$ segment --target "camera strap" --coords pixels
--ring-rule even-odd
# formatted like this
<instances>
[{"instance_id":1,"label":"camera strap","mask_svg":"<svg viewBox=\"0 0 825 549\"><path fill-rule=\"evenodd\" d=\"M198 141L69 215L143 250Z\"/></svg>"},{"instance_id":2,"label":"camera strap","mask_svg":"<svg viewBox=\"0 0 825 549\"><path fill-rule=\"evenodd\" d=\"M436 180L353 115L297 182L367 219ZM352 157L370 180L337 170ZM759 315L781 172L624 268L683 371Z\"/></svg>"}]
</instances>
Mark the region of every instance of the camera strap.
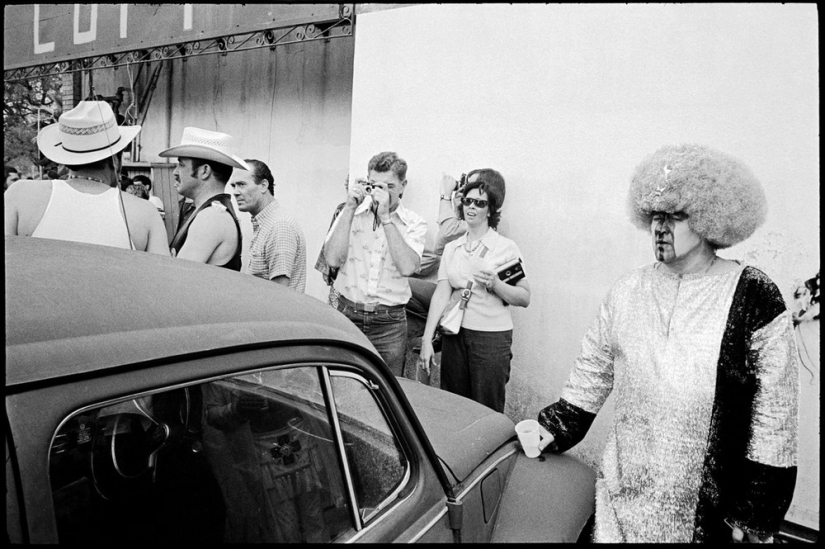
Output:
<instances>
[{"instance_id":1,"label":"camera strap","mask_svg":"<svg viewBox=\"0 0 825 549\"><path fill-rule=\"evenodd\" d=\"M378 214L377 213L377 206L374 201L373 202L370 209L372 212L374 218L373 223L373 231L376 231L380 223Z\"/></svg>"},{"instance_id":2,"label":"camera strap","mask_svg":"<svg viewBox=\"0 0 825 549\"><path fill-rule=\"evenodd\" d=\"M472 290L475 283L473 280L469 280L465 288L461 289L461 299L459 307L461 309L465 309L469 300L472 296ZM478 256L482 258L487 254L487 247L483 246Z\"/></svg>"}]
</instances>

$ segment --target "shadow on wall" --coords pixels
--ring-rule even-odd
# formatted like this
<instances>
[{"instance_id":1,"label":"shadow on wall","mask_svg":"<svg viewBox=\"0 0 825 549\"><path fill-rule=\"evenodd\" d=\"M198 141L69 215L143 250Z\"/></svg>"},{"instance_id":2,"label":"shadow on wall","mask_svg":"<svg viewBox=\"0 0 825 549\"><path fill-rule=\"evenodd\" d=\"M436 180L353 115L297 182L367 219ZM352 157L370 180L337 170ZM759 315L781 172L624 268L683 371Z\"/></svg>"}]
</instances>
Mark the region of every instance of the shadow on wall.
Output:
<instances>
[{"instance_id":1,"label":"shadow on wall","mask_svg":"<svg viewBox=\"0 0 825 549\"><path fill-rule=\"evenodd\" d=\"M811 374L813 383L819 370L818 355L815 365L813 358L809 353L799 326L804 323L818 321L820 310L820 288L819 271L815 276L799 284L793 293L796 308L792 313L793 324L798 333L797 338L800 343L800 361L804 368Z\"/></svg>"},{"instance_id":2,"label":"shadow on wall","mask_svg":"<svg viewBox=\"0 0 825 549\"><path fill-rule=\"evenodd\" d=\"M795 327L802 322L820 319L819 318L820 286L819 271L813 278L809 279L798 285L794 292L794 300L799 309L793 312L793 319Z\"/></svg>"}]
</instances>

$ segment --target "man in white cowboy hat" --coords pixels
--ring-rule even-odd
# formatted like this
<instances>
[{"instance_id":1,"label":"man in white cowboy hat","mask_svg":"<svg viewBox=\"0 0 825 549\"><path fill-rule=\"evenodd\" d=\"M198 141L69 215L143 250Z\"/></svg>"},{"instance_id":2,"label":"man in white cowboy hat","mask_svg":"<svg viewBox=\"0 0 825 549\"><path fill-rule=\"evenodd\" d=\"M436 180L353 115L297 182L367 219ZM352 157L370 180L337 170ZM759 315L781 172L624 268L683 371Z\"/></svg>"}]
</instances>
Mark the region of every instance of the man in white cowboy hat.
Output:
<instances>
[{"instance_id":1,"label":"man in white cowboy hat","mask_svg":"<svg viewBox=\"0 0 825 549\"><path fill-rule=\"evenodd\" d=\"M122 152L140 131L141 126L118 126L113 110L108 103L100 101L81 101L75 108L61 115L58 122L42 129L37 138L38 147L46 158L68 167L69 173L67 180L21 181L4 194L4 222L6 235L20 235L114 246L168 255L166 228L153 205L137 197L120 191L119 184Z\"/></svg>"},{"instance_id":2,"label":"man in white cowboy hat","mask_svg":"<svg viewBox=\"0 0 825 549\"><path fill-rule=\"evenodd\" d=\"M193 127L185 127L180 145L167 149L158 154L162 157L178 157L177 167L173 173L178 193L193 202L194 210L179 226L170 244L171 253L178 257L240 271L242 242L240 226L232 205L230 195L224 191L234 168L249 170L249 166L240 158L233 153L233 138L227 134Z\"/></svg>"}]
</instances>

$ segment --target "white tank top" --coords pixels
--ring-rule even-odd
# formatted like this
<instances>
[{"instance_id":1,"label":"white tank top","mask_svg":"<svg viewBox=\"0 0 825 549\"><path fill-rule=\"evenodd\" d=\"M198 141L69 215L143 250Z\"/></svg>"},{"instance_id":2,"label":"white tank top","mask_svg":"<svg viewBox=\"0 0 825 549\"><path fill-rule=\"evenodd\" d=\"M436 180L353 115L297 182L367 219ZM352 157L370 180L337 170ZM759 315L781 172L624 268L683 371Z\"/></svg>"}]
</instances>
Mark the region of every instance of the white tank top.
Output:
<instances>
[{"instance_id":1,"label":"white tank top","mask_svg":"<svg viewBox=\"0 0 825 549\"><path fill-rule=\"evenodd\" d=\"M63 180L52 180L52 190L49 202L42 218L31 236L36 237L104 245L130 249L130 242L125 222L120 207L118 189L112 188L100 194L90 194L77 191Z\"/></svg>"}]
</instances>

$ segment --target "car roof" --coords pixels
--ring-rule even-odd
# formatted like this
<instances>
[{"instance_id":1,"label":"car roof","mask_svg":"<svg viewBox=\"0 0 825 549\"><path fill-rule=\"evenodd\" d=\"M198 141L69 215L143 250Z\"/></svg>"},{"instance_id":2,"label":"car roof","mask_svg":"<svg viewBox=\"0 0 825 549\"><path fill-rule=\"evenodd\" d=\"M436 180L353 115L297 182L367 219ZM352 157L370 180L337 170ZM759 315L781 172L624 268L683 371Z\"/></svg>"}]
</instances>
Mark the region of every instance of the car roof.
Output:
<instances>
[{"instance_id":1,"label":"car roof","mask_svg":"<svg viewBox=\"0 0 825 549\"><path fill-rule=\"evenodd\" d=\"M105 246L19 236L5 236L6 384L10 386L148 361L251 344L327 342L353 345L377 357L374 347L350 321L322 301L253 276L185 260Z\"/></svg>"}]
</instances>

